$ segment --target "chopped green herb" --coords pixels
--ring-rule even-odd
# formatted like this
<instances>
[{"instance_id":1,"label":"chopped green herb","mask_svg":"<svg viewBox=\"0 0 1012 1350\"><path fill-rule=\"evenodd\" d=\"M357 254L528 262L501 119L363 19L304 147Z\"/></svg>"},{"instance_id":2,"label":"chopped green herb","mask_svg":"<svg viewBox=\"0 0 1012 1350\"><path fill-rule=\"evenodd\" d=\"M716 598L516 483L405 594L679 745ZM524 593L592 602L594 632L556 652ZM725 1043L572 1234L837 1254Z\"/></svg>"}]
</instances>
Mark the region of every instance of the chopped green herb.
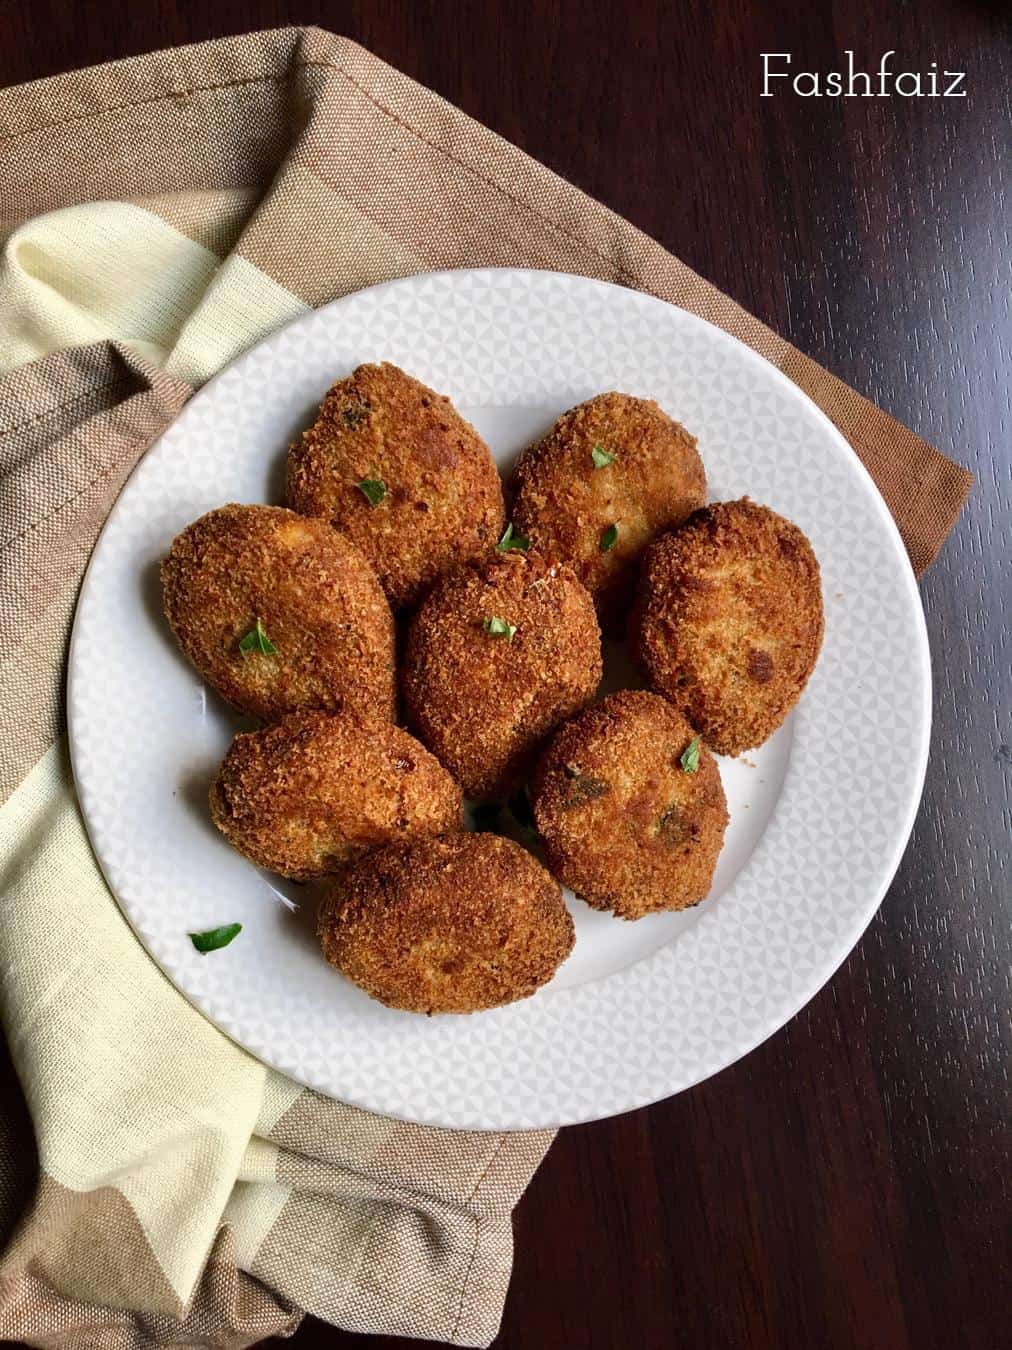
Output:
<instances>
[{"instance_id":1,"label":"chopped green herb","mask_svg":"<svg viewBox=\"0 0 1012 1350\"><path fill-rule=\"evenodd\" d=\"M613 523L606 528L601 534L599 542L599 547L601 552L608 552L613 548L618 536L618 525Z\"/></svg>"},{"instance_id":2,"label":"chopped green herb","mask_svg":"<svg viewBox=\"0 0 1012 1350\"><path fill-rule=\"evenodd\" d=\"M384 499L387 493L386 484L380 479L363 479L356 485L368 501L372 507L378 506Z\"/></svg>"},{"instance_id":3,"label":"chopped green herb","mask_svg":"<svg viewBox=\"0 0 1012 1350\"><path fill-rule=\"evenodd\" d=\"M497 550L502 552L515 551L521 551L525 553L529 550L530 542L529 537L516 534L511 521L506 527L497 545Z\"/></svg>"},{"instance_id":4,"label":"chopped green herb","mask_svg":"<svg viewBox=\"0 0 1012 1350\"><path fill-rule=\"evenodd\" d=\"M699 767L699 755L701 739L698 735L692 739L680 758L680 764L683 771L687 773L695 773Z\"/></svg>"},{"instance_id":5,"label":"chopped green herb","mask_svg":"<svg viewBox=\"0 0 1012 1350\"><path fill-rule=\"evenodd\" d=\"M597 444L592 447L592 458L593 464L596 469L600 469L610 465L616 460L616 455L606 450L603 446Z\"/></svg>"},{"instance_id":6,"label":"chopped green herb","mask_svg":"<svg viewBox=\"0 0 1012 1350\"><path fill-rule=\"evenodd\" d=\"M517 630L516 626L497 616L483 620L483 628L486 633L495 637L505 637L508 642L512 641Z\"/></svg>"},{"instance_id":7,"label":"chopped green herb","mask_svg":"<svg viewBox=\"0 0 1012 1350\"><path fill-rule=\"evenodd\" d=\"M205 954L227 946L242 930L242 924L237 922L202 932L189 934L191 941L198 952Z\"/></svg>"},{"instance_id":8,"label":"chopped green herb","mask_svg":"<svg viewBox=\"0 0 1012 1350\"><path fill-rule=\"evenodd\" d=\"M472 813L473 825L475 832L495 832L501 812L501 805L497 803L480 803L474 807Z\"/></svg>"},{"instance_id":9,"label":"chopped green herb","mask_svg":"<svg viewBox=\"0 0 1012 1350\"><path fill-rule=\"evenodd\" d=\"M244 656L251 652L256 652L267 655L277 655L277 649L267 635L261 618L256 617L254 628L239 641L239 650Z\"/></svg>"}]
</instances>

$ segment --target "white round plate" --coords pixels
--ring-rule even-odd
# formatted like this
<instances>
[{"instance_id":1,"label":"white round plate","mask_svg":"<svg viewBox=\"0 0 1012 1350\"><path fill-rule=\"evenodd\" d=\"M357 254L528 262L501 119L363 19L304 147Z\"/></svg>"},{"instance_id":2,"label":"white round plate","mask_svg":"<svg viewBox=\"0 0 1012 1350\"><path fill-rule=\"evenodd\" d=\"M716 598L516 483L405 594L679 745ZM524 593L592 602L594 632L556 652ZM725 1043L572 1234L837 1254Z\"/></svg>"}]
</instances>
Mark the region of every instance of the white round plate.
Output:
<instances>
[{"instance_id":1,"label":"white round plate","mask_svg":"<svg viewBox=\"0 0 1012 1350\"><path fill-rule=\"evenodd\" d=\"M483 270L428 274L377 286L308 315L246 354L197 394L126 484L95 549L79 603L71 651L68 702L73 765L92 844L114 895L150 953L190 1002L254 1055L306 1085L373 1111L443 1126L500 1129L555 1125L608 1116L674 1094L730 1064L784 1024L827 980L866 927L897 868L921 793L929 735L930 673L923 616L912 571L892 519L866 471L826 417L784 375L725 333L655 298L594 280L537 271ZM178 653L161 614L158 565L176 533L204 512L226 502L281 501L285 446L309 421L328 385L364 361L390 360L450 397L488 441L502 470L565 409L612 388L654 399L698 436L712 500L748 495L793 519L810 537L822 567L827 624L821 659L799 706L771 743L739 760L720 762L732 818L711 896L693 911L623 922L569 899L577 929L576 949L552 983L526 1002L469 1017L424 1017L387 1010L326 966L314 940L312 890L263 874L232 851L208 820L206 789L239 721L204 686ZM230 946L207 956L195 952L187 933L239 920L244 930Z\"/></svg>"}]
</instances>

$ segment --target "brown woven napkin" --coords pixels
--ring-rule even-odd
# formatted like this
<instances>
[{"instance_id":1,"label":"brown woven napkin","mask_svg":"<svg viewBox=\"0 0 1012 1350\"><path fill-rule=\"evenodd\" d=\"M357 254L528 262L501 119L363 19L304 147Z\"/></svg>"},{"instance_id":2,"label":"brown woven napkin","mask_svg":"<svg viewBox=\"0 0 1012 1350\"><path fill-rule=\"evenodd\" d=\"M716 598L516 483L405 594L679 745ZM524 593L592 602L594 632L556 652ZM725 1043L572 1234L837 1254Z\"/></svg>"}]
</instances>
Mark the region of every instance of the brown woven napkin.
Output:
<instances>
[{"instance_id":1,"label":"brown woven napkin","mask_svg":"<svg viewBox=\"0 0 1012 1350\"><path fill-rule=\"evenodd\" d=\"M5 1166L0 1171L0 1235L15 1233L0 1265L0 1335L40 1345L244 1345L293 1325L304 1308L345 1326L488 1344L497 1326L510 1265L509 1214L551 1136L450 1134L387 1122L307 1093L247 1061L224 1060L235 1101L252 1102L239 1153L225 1123L213 1126L199 1159L224 1195L193 1223L190 1204L167 1214L143 1146L107 1177L93 1160L83 1174L78 1137L90 1120L64 1108L75 1092L92 1101L116 1030L92 1044L88 1033L106 1014L99 983L77 1032L48 1026L37 1012L57 963L38 918L52 901L56 863L86 846L60 754L63 660L76 591L96 536L128 472L202 381L228 359L301 310L385 279L436 268L503 265L549 268L609 279L668 299L734 334L779 367L830 416L867 466L895 517L918 574L931 562L959 514L971 477L777 336L637 230L435 96L348 41L315 29L283 29L162 52L0 93L0 532L0 700L6 716L0 758L3 877L20 930L0 928L3 1024L31 1114L41 1173L34 1201L24 1208L32 1161L23 1104L7 1096L0 1111ZM111 943L134 943L84 862L60 883L83 942L104 923ZM164 1019L184 1018L208 1065L240 1054L190 1011L153 970L133 980ZM175 1201L197 1163L170 1147ZM229 1104L209 1073L201 1129ZM98 1066L71 1082L87 1042ZM162 1045L159 1077L173 1078L173 1045ZM136 1065L117 1064L116 1091Z\"/></svg>"}]
</instances>

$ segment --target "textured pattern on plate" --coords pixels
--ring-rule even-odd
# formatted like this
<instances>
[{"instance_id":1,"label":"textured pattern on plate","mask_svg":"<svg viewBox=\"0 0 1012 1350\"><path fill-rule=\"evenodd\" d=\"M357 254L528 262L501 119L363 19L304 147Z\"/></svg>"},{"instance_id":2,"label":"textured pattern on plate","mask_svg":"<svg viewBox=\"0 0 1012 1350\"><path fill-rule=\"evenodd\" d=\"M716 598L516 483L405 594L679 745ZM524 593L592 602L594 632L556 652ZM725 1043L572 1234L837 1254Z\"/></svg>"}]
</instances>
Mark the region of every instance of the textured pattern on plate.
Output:
<instances>
[{"instance_id":1,"label":"textured pattern on plate","mask_svg":"<svg viewBox=\"0 0 1012 1350\"><path fill-rule=\"evenodd\" d=\"M252 1053L306 1084L369 1109L447 1126L498 1128L559 1124L620 1112L677 1091L719 1070L781 1026L828 978L864 929L895 871L916 810L927 753L930 681L923 619L909 563L891 519L868 476L832 425L791 383L755 354L697 318L642 294L560 273L484 271L426 275L363 291L301 320L245 356L199 393L131 477L100 539L82 594L72 648L69 699L72 754L82 805L97 856L124 911L153 956L187 997ZM363 360L390 359L454 399L507 467L523 444L571 404L609 387L655 398L698 436L713 499L748 494L794 519L809 534L822 565L827 615L824 653L801 706L775 739L747 765L723 762L733 823L712 898L695 912L623 924L573 901L578 950L549 987L525 1003L468 1018L420 1018L383 1009L326 969L315 948L309 892L263 876L228 849L208 821L205 789L236 724L177 656L160 614L156 564L176 532L201 512L229 500L278 500L285 445L308 420L328 384ZM245 932L223 952L199 957L186 932L240 919Z\"/></svg>"}]
</instances>

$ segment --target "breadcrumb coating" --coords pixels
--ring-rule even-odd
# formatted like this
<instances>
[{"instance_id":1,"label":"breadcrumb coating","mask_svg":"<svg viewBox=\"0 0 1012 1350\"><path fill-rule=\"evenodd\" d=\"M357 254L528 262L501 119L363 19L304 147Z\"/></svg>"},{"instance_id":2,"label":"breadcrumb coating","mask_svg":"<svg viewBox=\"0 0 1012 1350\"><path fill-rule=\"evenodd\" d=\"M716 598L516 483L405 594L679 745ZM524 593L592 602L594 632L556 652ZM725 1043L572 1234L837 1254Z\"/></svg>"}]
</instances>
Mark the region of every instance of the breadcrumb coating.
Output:
<instances>
[{"instance_id":1,"label":"breadcrumb coating","mask_svg":"<svg viewBox=\"0 0 1012 1350\"><path fill-rule=\"evenodd\" d=\"M289 449L287 501L298 512L325 519L346 534L371 562L393 607L413 604L424 589L452 566L489 552L497 542L504 524L502 486L488 447L447 399L387 362L359 366L350 377L335 384L324 398L314 425ZM381 482L386 492L374 506L357 484L369 480Z\"/></svg>"},{"instance_id":2,"label":"breadcrumb coating","mask_svg":"<svg viewBox=\"0 0 1012 1350\"><path fill-rule=\"evenodd\" d=\"M237 850L259 866L291 878L308 879L337 871L345 862L373 845L463 828L461 790L433 756L405 730L352 711L335 715L304 711L263 730L236 736L210 791L211 815L216 825Z\"/></svg>"},{"instance_id":3,"label":"breadcrumb coating","mask_svg":"<svg viewBox=\"0 0 1012 1350\"><path fill-rule=\"evenodd\" d=\"M568 563L594 597L603 629L612 636L623 633L642 551L655 537L681 522L706 499L706 478L694 438L652 401L613 392L597 396L565 413L542 440L524 452L515 469L512 521L518 532L530 538L532 549ZM608 533L614 526L614 543L606 549Z\"/></svg>"},{"instance_id":4,"label":"breadcrumb coating","mask_svg":"<svg viewBox=\"0 0 1012 1350\"><path fill-rule=\"evenodd\" d=\"M729 816L717 763L705 745L698 746L698 768L689 773L681 762L697 734L676 709L659 696L643 691L620 691L581 713L558 731L539 764L532 792L533 811L552 873L594 908L610 910L623 919L635 919L660 910L678 910L697 904L709 891Z\"/></svg>"},{"instance_id":5,"label":"breadcrumb coating","mask_svg":"<svg viewBox=\"0 0 1012 1350\"><path fill-rule=\"evenodd\" d=\"M637 654L652 686L677 706L717 753L734 755L763 743L778 728L798 700L816 664L822 642L824 622L819 566L809 541L798 527L768 508L745 499L711 505L695 513L686 524L652 545L644 562L634 625Z\"/></svg>"},{"instance_id":6,"label":"breadcrumb coating","mask_svg":"<svg viewBox=\"0 0 1012 1350\"><path fill-rule=\"evenodd\" d=\"M348 705L392 720L396 696L393 617L379 584L366 559L352 543L325 524L278 507L232 504L210 512L186 528L174 541L161 569L165 614L183 652L204 679L234 707L265 720L308 707L334 711ZM244 651L240 645L259 623L274 653L256 647Z\"/></svg>"},{"instance_id":7,"label":"breadcrumb coating","mask_svg":"<svg viewBox=\"0 0 1012 1350\"><path fill-rule=\"evenodd\" d=\"M461 784L466 795L478 799L505 799L515 790L531 768L544 738L563 720L590 700L602 676L600 635L591 598L568 567L511 552L483 564L460 568L437 583L418 609L409 629L402 678L405 707L418 735Z\"/></svg>"},{"instance_id":8,"label":"breadcrumb coating","mask_svg":"<svg viewBox=\"0 0 1012 1350\"><path fill-rule=\"evenodd\" d=\"M549 980L574 947L574 927L557 883L529 853L508 839L489 834L465 833L384 846L354 863L331 885L320 907L318 930L325 958L370 995L391 1007L421 1013L467 1013L496 1007L527 997Z\"/></svg>"}]
</instances>

